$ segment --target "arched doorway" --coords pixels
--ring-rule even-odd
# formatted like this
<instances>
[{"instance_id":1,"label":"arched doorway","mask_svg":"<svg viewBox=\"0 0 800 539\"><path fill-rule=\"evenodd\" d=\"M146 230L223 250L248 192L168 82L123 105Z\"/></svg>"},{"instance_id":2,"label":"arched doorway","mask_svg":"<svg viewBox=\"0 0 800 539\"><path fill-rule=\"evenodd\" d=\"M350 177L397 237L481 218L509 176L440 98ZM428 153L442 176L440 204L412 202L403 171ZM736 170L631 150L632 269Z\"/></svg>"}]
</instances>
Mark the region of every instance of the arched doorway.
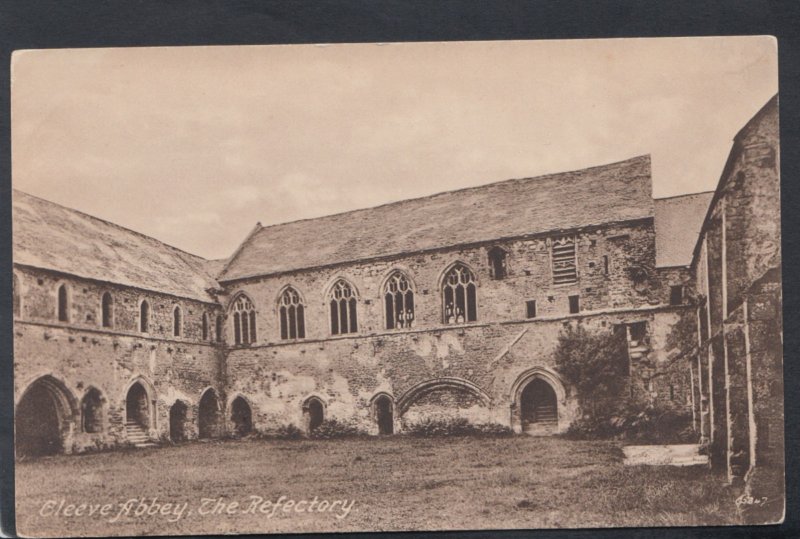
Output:
<instances>
[{"instance_id":1,"label":"arched doorway","mask_svg":"<svg viewBox=\"0 0 800 539\"><path fill-rule=\"evenodd\" d=\"M147 391L143 385L137 381L129 389L126 398L126 425L133 427L138 427L145 430L149 429L150 425L150 405Z\"/></svg>"},{"instance_id":2,"label":"arched doorway","mask_svg":"<svg viewBox=\"0 0 800 539\"><path fill-rule=\"evenodd\" d=\"M324 406L321 400L315 397L312 397L307 400L304 406L304 414L307 426L307 432L312 433L324 422Z\"/></svg>"},{"instance_id":3,"label":"arched doorway","mask_svg":"<svg viewBox=\"0 0 800 539\"><path fill-rule=\"evenodd\" d=\"M203 395L199 404L198 420L199 434L199 438L203 439L217 437L220 435L221 413L218 397L215 390L209 389Z\"/></svg>"},{"instance_id":4,"label":"arched doorway","mask_svg":"<svg viewBox=\"0 0 800 539\"><path fill-rule=\"evenodd\" d=\"M388 435L393 434L394 430L393 409L393 404L391 398L387 395L381 395L374 401L375 415L378 426L379 435Z\"/></svg>"},{"instance_id":5,"label":"arched doorway","mask_svg":"<svg viewBox=\"0 0 800 539\"><path fill-rule=\"evenodd\" d=\"M103 419L102 415L103 405L103 399L101 393L96 388L90 388L85 394L81 403L81 420L83 433L99 433L103 431Z\"/></svg>"},{"instance_id":6,"label":"arched doorway","mask_svg":"<svg viewBox=\"0 0 800 539\"><path fill-rule=\"evenodd\" d=\"M170 437L172 441L177 442L187 440L186 427L188 411L188 406L182 401L178 400L171 406L169 415L170 427Z\"/></svg>"},{"instance_id":7,"label":"arched doorway","mask_svg":"<svg viewBox=\"0 0 800 539\"><path fill-rule=\"evenodd\" d=\"M250 407L246 400L240 396L233 400L231 407L231 417L234 427L234 431L237 436L243 436L249 434L252 430L252 412Z\"/></svg>"},{"instance_id":8,"label":"arched doorway","mask_svg":"<svg viewBox=\"0 0 800 539\"><path fill-rule=\"evenodd\" d=\"M65 389L55 380L46 377L38 380L29 386L16 407L15 420L15 431L16 451L18 456L40 456L56 454L65 451L65 435L69 432L73 411L70 398Z\"/></svg>"},{"instance_id":9,"label":"arched doorway","mask_svg":"<svg viewBox=\"0 0 800 539\"><path fill-rule=\"evenodd\" d=\"M534 378L523 389L520 399L520 413L523 432L531 432L543 429L553 429L557 427L558 421L557 395L554 389L548 382L541 378Z\"/></svg>"}]
</instances>

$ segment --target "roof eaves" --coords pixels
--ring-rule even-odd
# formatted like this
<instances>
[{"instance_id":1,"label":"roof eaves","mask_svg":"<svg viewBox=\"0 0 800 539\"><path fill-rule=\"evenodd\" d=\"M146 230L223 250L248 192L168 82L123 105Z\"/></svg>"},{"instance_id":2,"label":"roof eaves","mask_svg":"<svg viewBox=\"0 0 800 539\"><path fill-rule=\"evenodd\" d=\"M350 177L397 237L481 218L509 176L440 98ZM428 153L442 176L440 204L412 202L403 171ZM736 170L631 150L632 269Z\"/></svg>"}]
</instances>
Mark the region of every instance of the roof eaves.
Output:
<instances>
[{"instance_id":1,"label":"roof eaves","mask_svg":"<svg viewBox=\"0 0 800 539\"><path fill-rule=\"evenodd\" d=\"M260 272L236 276L226 280L222 273L217 280L221 283L229 283L251 279L265 278L289 273L307 271L314 269L332 267L355 263L361 263L379 260L383 260L406 256L412 256L424 253L455 249L463 249L473 246L540 237L558 235L592 229L604 226L615 226L626 223L633 223L651 221L655 220L653 215L628 219L588 224L570 228L558 228L540 232L488 239L466 243L448 244L420 250L400 252L349 260L345 260L319 265L299 267L276 271Z\"/></svg>"}]
</instances>

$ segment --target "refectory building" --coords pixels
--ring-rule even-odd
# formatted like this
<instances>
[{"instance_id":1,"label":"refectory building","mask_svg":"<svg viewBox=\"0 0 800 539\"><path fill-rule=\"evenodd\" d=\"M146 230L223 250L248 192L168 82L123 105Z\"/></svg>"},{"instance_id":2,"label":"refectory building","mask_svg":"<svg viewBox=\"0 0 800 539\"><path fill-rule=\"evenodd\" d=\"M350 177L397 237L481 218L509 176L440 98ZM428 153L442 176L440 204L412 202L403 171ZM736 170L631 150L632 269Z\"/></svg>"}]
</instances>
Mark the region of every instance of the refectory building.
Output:
<instances>
[{"instance_id":1,"label":"refectory building","mask_svg":"<svg viewBox=\"0 0 800 539\"><path fill-rule=\"evenodd\" d=\"M711 435L708 364L696 361L704 339L692 350L676 349L674 331L685 331L685 320L698 321L698 252L698 237L710 230L708 210L719 206L720 191L653 200L649 155L567 173L511 180L329 216L255 228L227 261L208 261L116 225L18 191L13 192L15 388L18 451L36 453L195 438L271 430L291 423L309 432L329 417L351 422L373 434L392 434L426 418L456 416L480 423L501 423L523 434L563 433L579 414L578 396L554 366L553 352L563 326L579 324L589 329L622 328L627 335L630 391L648 401L694 414L698 435ZM777 190L777 164L772 172L753 179ZM777 215L759 214L754 219L777 219Z\"/></svg>"}]
</instances>

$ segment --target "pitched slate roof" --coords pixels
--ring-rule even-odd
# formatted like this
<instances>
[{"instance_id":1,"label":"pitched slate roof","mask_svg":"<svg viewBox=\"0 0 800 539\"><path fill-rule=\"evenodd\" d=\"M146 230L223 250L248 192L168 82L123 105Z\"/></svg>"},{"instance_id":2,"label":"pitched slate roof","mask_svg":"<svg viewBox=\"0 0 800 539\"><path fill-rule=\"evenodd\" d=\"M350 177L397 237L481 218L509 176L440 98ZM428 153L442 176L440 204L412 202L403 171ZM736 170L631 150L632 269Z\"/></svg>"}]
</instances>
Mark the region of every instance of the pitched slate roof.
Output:
<instances>
[{"instance_id":1,"label":"pitched slate roof","mask_svg":"<svg viewBox=\"0 0 800 539\"><path fill-rule=\"evenodd\" d=\"M530 178L515 179L318 218L256 228L237 250L218 279L224 281L436 248L481 242L612 222L653 217L650 156L639 156L621 162L575 171Z\"/></svg>"},{"instance_id":2,"label":"pitched slate roof","mask_svg":"<svg viewBox=\"0 0 800 539\"><path fill-rule=\"evenodd\" d=\"M204 260L204 266L206 271L211 277L216 278L222 271L227 263L227 259L214 259L212 260Z\"/></svg>"},{"instance_id":3,"label":"pitched slate roof","mask_svg":"<svg viewBox=\"0 0 800 539\"><path fill-rule=\"evenodd\" d=\"M693 250L697 241L703 221L714 194L712 191L659 199L655 199L656 267L688 266L692 263Z\"/></svg>"},{"instance_id":4,"label":"pitched slate roof","mask_svg":"<svg viewBox=\"0 0 800 539\"><path fill-rule=\"evenodd\" d=\"M12 192L13 259L15 263L72 274L76 276L110 282L202 301L215 301L206 290L220 287L207 271L206 260L165 244L157 240L103 220L16 190Z\"/></svg>"}]
</instances>

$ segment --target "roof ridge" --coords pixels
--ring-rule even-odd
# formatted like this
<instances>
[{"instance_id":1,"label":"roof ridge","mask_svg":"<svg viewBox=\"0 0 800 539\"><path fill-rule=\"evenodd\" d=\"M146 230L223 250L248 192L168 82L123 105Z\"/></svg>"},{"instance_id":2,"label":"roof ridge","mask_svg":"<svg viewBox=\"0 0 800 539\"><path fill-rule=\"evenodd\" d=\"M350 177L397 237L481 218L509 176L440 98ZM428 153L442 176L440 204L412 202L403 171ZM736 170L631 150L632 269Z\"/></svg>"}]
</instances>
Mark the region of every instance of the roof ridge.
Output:
<instances>
[{"instance_id":1,"label":"roof ridge","mask_svg":"<svg viewBox=\"0 0 800 539\"><path fill-rule=\"evenodd\" d=\"M434 198L440 196L466 192L487 188L498 185L529 180L544 180L557 176L587 172L598 169L606 168L645 159L651 160L651 155L647 153L622 160L604 164L564 171L544 174L537 176L532 176L516 178L509 178L479 185L448 190L412 198L407 198L366 207L313 217L299 219L266 225L260 224L259 233L272 228L297 223L318 220L373 210L380 208ZM256 234L250 234L247 239Z\"/></svg>"},{"instance_id":2,"label":"roof ridge","mask_svg":"<svg viewBox=\"0 0 800 539\"><path fill-rule=\"evenodd\" d=\"M254 236L264 228L258 221L245 238L228 258L224 259L224 264L220 272L213 279L218 280L226 274L229 267L236 259L240 254L248 243L251 242Z\"/></svg>"},{"instance_id":3,"label":"roof ridge","mask_svg":"<svg viewBox=\"0 0 800 539\"><path fill-rule=\"evenodd\" d=\"M179 253L184 254L203 261L209 260L195 254L167 243L154 237L137 231L77 209L66 206L36 195L31 194L25 191L12 187L12 192L36 199L51 205L59 207L72 213L78 214L89 219L94 220L135 235L158 243Z\"/></svg>"}]
</instances>

